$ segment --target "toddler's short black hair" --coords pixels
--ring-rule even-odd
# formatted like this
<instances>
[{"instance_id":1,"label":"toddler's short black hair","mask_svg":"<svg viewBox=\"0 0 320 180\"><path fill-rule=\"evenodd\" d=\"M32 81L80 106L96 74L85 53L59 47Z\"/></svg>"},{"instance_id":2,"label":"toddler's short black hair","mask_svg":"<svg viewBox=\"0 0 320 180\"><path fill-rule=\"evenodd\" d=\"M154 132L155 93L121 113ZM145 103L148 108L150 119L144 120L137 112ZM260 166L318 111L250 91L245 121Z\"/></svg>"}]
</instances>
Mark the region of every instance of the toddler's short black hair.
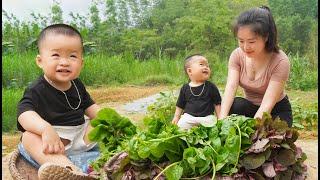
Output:
<instances>
[{"instance_id":1,"label":"toddler's short black hair","mask_svg":"<svg viewBox=\"0 0 320 180\"><path fill-rule=\"evenodd\" d=\"M185 61L184 66L185 73L187 74L187 68L190 67L190 63L193 59L195 56L200 56L205 58L202 54L196 53L198 54L193 54L186 57L184 61Z\"/></svg>"},{"instance_id":2,"label":"toddler's short black hair","mask_svg":"<svg viewBox=\"0 0 320 180\"><path fill-rule=\"evenodd\" d=\"M60 34L68 36L76 36L80 38L81 42L82 49L83 51L83 40L81 35L79 31L73 27L69 25L60 23L62 24L56 24L50 25L43 29L40 34L37 41L38 51L40 51L40 47L43 40L44 40L48 33Z\"/></svg>"}]
</instances>

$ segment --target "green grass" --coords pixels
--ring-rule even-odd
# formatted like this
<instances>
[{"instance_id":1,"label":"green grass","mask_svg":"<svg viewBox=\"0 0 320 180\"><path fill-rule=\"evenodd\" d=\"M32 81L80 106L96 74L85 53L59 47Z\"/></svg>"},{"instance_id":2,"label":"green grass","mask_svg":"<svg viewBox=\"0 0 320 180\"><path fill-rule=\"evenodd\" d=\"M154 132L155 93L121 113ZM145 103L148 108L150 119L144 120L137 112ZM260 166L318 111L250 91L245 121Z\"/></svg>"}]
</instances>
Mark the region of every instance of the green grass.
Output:
<instances>
[{"instance_id":1,"label":"green grass","mask_svg":"<svg viewBox=\"0 0 320 180\"><path fill-rule=\"evenodd\" d=\"M185 77L182 70L183 65L181 60L159 60L153 59L146 61L141 61L133 59L129 57L122 57L118 56L108 57L104 55L97 56L89 56L85 58L85 63L84 68L80 76L81 80L87 85L116 84L139 84L139 85L147 83L148 84L158 84L159 82L163 84L167 84L168 83L173 84L182 82ZM151 82L152 79L154 79L155 83Z\"/></svg>"},{"instance_id":2,"label":"green grass","mask_svg":"<svg viewBox=\"0 0 320 180\"><path fill-rule=\"evenodd\" d=\"M29 83L33 81L41 74L41 70L36 64L35 58L37 53L33 52L27 52L25 53L20 53L2 56L2 65L3 69L2 74L2 87L12 87L10 88L22 87L26 86Z\"/></svg>"},{"instance_id":3,"label":"green grass","mask_svg":"<svg viewBox=\"0 0 320 180\"><path fill-rule=\"evenodd\" d=\"M290 78L288 84L290 88L294 89L307 90L314 89L318 87L318 74L317 67L305 57L301 57L297 54L295 55L290 56L291 67L290 72Z\"/></svg>"},{"instance_id":4,"label":"green grass","mask_svg":"<svg viewBox=\"0 0 320 180\"><path fill-rule=\"evenodd\" d=\"M16 115L17 111L17 105L23 94L24 90L20 89L8 89L2 88L2 132L12 132L16 131L16 125L17 119Z\"/></svg>"},{"instance_id":5,"label":"green grass","mask_svg":"<svg viewBox=\"0 0 320 180\"><path fill-rule=\"evenodd\" d=\"M188 81L183 69L183 61L184 57L178 57L174 59L170 59L164 58L160 60L158 59L151 59L146 61L136 60L131 55L115 56L110 57L104 54L96 54L94 55L89 55L84 57L85 61L84 67L80 75L81 80L87 85L91 86L110 85L132 84L141 85L152 85L156 84L179 85ZM35 62L36 52L26 52L24 53L8 55L3 55L2 66L3 67L2 86L8 88L14 88L18 87L23 88L33 81L42 73L40 68L38 68ZM288 84L288 88L293 89L310 90L318 88L317 74L318 76L317 67L314 67L306 57L302 57L298 55L289 55L291 66L290 76ZM227 67L228 58L223 58L216 56L218 55L208 53L204 55L208 58L212 71L211 80L217 84L226 85Z\"/></svg>"}]
</instances>

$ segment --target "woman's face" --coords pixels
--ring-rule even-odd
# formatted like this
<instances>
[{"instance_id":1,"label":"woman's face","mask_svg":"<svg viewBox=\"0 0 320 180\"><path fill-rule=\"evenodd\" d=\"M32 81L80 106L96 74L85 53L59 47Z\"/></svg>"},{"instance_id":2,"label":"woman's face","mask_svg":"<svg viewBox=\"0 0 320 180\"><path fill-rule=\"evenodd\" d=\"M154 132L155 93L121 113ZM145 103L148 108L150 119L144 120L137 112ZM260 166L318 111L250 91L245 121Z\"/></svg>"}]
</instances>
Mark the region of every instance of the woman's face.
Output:
<instances>
[{"instance_id":1,"label":"woman's face","mask_svg":"<svg viewBox=\"0 0 320 180\"><path fill-rule=\"evenodd\" d=\"M263 53L265 52L265 47L266 41L267 39L257 34L252 31L250 26L241 26L238 30L237 37L239 46L246 55L248 57L253 58L258 57Z\"/></svg>"}]
</instances>

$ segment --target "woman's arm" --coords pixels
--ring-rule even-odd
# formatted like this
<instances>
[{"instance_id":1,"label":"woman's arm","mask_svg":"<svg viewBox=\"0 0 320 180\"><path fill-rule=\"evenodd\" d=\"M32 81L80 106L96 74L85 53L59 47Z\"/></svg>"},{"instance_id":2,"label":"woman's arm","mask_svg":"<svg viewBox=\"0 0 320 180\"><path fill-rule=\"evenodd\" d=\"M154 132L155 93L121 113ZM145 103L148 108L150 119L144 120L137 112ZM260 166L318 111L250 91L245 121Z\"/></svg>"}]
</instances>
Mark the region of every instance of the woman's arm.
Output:
<instances>
[{"instance_id":1,"label":"woman's arm","mask_svg":"<svg viewBox=\"0 0 320 180\"><path fill-rule=\"evenodd\" d=\"M218 118L218 119L222 119L228 116L229 112L235 96L239 84L240 76L240 72L236 70L232 69L229 68L228 73L227 83L226 86L222 100L221 105L220 117L219 115Z\"/></svg>"},{"instance_id":2,"label":"woman's arm","mask_svg":"<svg viewBox=\"0 0 320 180\"><path fill-rule=\"evenodd\" d=\"M263 113L266 112L271 113L271 112L279 97L284 88L285 84L285 82L271 81L270 81L266 91L259 109L258 110L255 115L254 118L262 118Z\"/></svg>"}]
</instances>

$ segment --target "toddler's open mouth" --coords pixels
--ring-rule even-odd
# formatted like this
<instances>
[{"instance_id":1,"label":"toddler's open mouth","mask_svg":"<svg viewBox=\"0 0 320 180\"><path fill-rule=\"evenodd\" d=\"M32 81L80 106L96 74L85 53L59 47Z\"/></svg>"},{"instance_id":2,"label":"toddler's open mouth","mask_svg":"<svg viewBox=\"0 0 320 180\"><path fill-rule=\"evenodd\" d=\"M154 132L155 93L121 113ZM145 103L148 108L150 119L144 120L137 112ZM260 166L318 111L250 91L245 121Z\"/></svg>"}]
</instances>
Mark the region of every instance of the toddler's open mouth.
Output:
<instances>
[{"instance_id":1,"label":"toddler's open mouth","mask_svg":"<svg viewBox=\"0 0 320 180\"><path fill-rule=\"evenodd\" d=\"M59 72L68 73L72 71L65 69L64 69L60 69L56 71Z\"/></svg>"},{"instance_id":2,"label":"toddler's open mouth","mask_svg":"<svg viewBox=\"0 0 320 180\"><path fill-rule=\"evenodd\" d=\"M209 71L205 70L203 70L202 73L205 74L209 74Z\"/></svg>"}]
</instances>

